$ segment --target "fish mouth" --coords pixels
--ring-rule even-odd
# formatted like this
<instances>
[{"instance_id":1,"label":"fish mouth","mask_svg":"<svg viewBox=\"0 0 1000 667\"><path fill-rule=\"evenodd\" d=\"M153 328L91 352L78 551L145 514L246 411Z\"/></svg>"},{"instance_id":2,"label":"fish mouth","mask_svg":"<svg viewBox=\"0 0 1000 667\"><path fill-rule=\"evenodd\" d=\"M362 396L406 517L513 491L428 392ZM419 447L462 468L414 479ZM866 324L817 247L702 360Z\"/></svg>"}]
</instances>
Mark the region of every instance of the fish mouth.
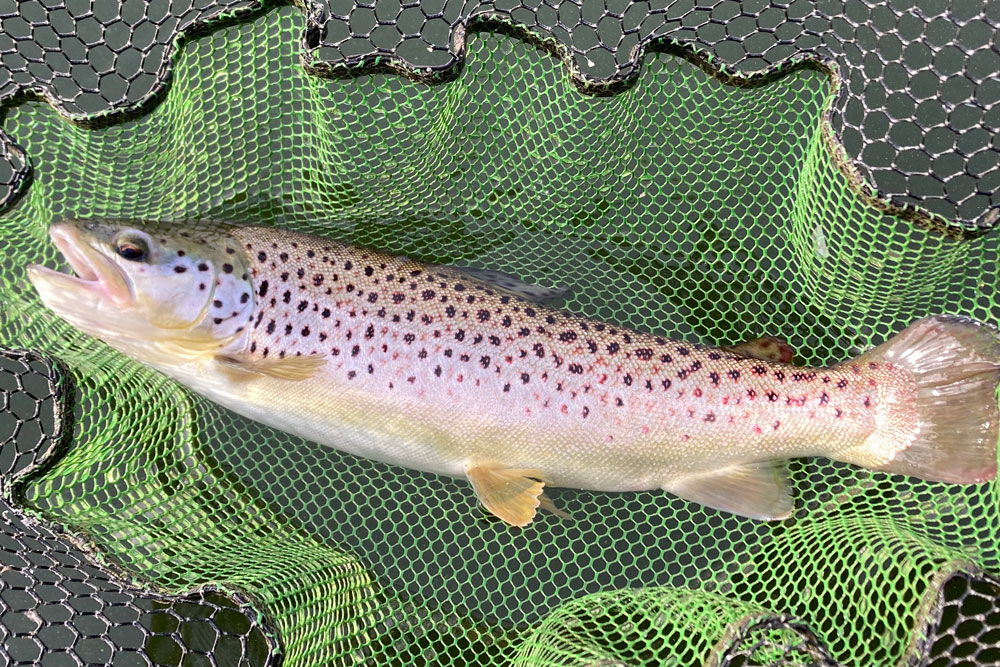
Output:
<instances>
[{"instance_id":1,"label":"fish mouth","mask_svg":"<svg viewBox=\"0 0 1000 667\"><path fill-rule=\"evenodd\" d=\"M39 265L28 267L28 277L44 298L49 289L68 290L72 293L109 300L119 307L129 307L134 301L131 287L126 276L115 263L89 244L75 227L68 223L56 223L51 226L49 233L52 242L64 257L74 275L61 272Z\"/></svg>"}]
</instances>

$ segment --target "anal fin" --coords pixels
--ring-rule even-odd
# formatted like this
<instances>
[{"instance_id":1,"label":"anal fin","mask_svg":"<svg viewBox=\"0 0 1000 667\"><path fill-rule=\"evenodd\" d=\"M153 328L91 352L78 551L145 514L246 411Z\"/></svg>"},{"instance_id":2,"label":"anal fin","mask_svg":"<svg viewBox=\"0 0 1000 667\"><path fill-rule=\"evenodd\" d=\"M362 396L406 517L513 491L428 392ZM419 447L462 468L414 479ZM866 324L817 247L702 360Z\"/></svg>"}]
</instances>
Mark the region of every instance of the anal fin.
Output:
<instances>
[{"instance_id":1,"label":"anal fin","mask_svg":"<svg viewBox=\"0 0 1000 667\"><path fill-rule=\"evenodd\" d=\"M724 349L742 356L769 361L790 364L794 356L794 350L786 341L773 337L765 336L759 338L723 348Z\"/></svg>"},{"instance_id":2,"label":"anal fin","mask_svg":"<svg viewBox=\"0 0 1000 667\"><path fill-rule=\"evenodd\" d=\"M738 515L761 520L778 520L787 518L792 514L794 507L783 462L764 462L734 466L710 472L687 476L673 481L663 487L667 491L685 499Z\"/></svg>"},{"instance_id":3,"label":"anal fin","mask_svg":"<svg viewBox=\"0 0 1000 667\"><path fill-rule=\"evenodd\" d=\"M236 356L224 355L217 355L213 358L219 363L221 369L236 380L248 380L257 377L265 376L286 380L303 380L314 376L326 361L325 355L317 354L311 355L254 359L242 359Z\"/></svg>"},{"instance_id":4,"label":"anal fin","mask_svg":"<svg viewBox=\"0 0 1000 667\"><path fill-rule=\"evenodd\" d=\"M495 465L481 464L467 468L466 474L484 507L496 516L511 525L521 527L528 525L534 518L538 508L544 504L551 507L551 502L543 497L544 482L540 480L541 473L537 470L521 469L507 469Z\"/></svg>"}]
</instances>

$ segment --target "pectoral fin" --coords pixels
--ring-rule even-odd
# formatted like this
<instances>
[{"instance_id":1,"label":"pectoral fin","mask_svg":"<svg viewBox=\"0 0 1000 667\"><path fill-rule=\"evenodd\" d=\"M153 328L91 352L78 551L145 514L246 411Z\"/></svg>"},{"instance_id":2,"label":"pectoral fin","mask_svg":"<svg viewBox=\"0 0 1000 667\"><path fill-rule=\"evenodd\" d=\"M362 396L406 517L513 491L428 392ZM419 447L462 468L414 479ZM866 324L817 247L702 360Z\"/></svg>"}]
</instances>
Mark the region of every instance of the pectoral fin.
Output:
<instances>
[{"instance_id":1,"label":"pectoral fin","mask_svg":"<svg viewBox=\"0 0 1000 667\"><path fill-rule=\"evenodd\" d=\"M663 487L667 491L685 499L738 515L763 520L778 520L788 518L792 513L794 506L788 485L784 464L780 462L765 462L735 466L711 472L680 478Z\"/></svg>"},{"instance_id":2,"label":"pectoral fin","mask_svg":"<svg viewBox=\"0 0 1000 667\"><path fill-rule=\"evenodd\" d=\"M765 336L760 338L740 343L723 349L730 351L743 356L769 361L784 363L791 363L794 356L794 350L787 342L777 338Z\"/></svg>"},{"instance_id":3,"label":"pectoral fin","mask_svg":"<svg viewBox=\"0 0 1000 667\"><path fill-rule=\"evenodd\" d=\"M235 380L248 380L257 377L265 376L286 380L303 380L312 377L326 361L325 355L314 354L303 356L295 356L280 358L242 359L236 356L220 355L215 356L215 361L219 362L220 368Z\"/></svg>"},{"instance_id":4,"label":"pectoral fin","mask_svg":"<svg viewBox=\"0 0 1000 667\"><path fill-rule=\"evenodd\" d=\"M522 527L528 525L533 519L537 510L542 504L544 482L539 479L541 474L539 470L519 469L507 469L491 465L478 465L467 468L466 473L482 504L493 514L511 525Z\"/></svg>"},{"instance_id":5,"label":"pectoral fin","mask_svg":"<svg viewBox=\"0 0 1000 667\"><path fill-rule=\"evenodd\" d=\"M472 267L451 267L481 281L489 283L500 291L505 292L540 303L545 303L566 296L570 293L570 288L566 286L551 288L534 285L521 280L513 276L499 271Z\"/></svg>"}]
</instances>

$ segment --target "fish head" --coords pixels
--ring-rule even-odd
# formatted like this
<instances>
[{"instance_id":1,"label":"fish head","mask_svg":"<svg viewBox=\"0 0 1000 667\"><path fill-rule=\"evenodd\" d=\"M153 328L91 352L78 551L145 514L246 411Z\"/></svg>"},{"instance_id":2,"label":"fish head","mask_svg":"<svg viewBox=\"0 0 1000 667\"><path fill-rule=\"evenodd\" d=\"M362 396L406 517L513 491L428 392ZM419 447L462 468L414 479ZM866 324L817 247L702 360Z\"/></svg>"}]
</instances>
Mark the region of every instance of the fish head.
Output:
<instances>
[{"instance_id":1,"label":"fish head","mask_svg":"<svg viewBox=\"0 0 1000 667\"><path fill-rule=\"evenodd\" d=\"M197 340L208 346L234 336L245 327L254 305L245 252L230 232L233 226L222 223L173 223L102 220L65 220L52 224L48 234L69 265L72 275L36 265L28 268L28 277L48 308L77 328L137 357L136 349L171 340Z\"/></svg>"}]
</instances>

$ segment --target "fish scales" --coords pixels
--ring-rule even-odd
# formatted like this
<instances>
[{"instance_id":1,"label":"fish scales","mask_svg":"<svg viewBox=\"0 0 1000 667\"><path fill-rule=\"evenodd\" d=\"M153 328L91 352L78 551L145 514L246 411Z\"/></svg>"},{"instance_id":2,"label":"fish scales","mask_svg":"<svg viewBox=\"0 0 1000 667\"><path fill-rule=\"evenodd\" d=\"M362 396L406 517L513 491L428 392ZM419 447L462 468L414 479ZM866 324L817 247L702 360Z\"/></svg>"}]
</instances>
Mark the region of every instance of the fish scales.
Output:
<instances>
[{"instance_id":1,"label":"fish scales","mask_svg":"<svg viewBox=\"0 0 1000 667\"><path fill-rule=\"evenodd\" d=\"M595 322L503 293L459 271L271 229L247 228L237 233L246 246L251 274L258 287L256 313L263 313L252 329L249 348L254 356L325 354L331 359L319 374L326 387L355 385L360 393L397 395L407 411L433 413L445 440L471 439L459 447L468 458L489 457L499 451L515 467L542 467L554 486L583 484L607 490L658 487L678 475L705 470L687 452L697 450L714 466L738 461L742 453L732 443L758 442L762 455L813 455L822 441L825 451L858 448L875 429L875 413L887 380L900 380L901 370L872 364L863 376L857 365L839 370L797 370L707 347ZM835 438L820 438L836 420ZM594 469L607 471L594 480Z\"/></svg>"},{"instance_id":2,"label":"fish scales","mask_svg":"<svg viewBox=\"0 0 1000 667\"><path fill-rule=\"evenodd\" d=\"M557 511L542 490L548 485L603 491L665 490L707 506L758 519L788 518L794 506L782 462L794 457L819 455L873 469L945 482L975 483L994 478L1000 414L995 397L1000 375L1000 338L994 328L959 316L925 317L862 356L829 368L796 367L787 344L766 337L725 348L678 341L558 311L537 301L558 291L528 286L494 271L438 266L295 232L217 223L137 223L133 221L66 221L54 224L49 233L77 276L29 266L29 277L46 305L68 321L204 396L251 419L328 446L383 462L468 479L485 508L514 526L528 525L539 507Z\"/></svg>"}]
</instances>

